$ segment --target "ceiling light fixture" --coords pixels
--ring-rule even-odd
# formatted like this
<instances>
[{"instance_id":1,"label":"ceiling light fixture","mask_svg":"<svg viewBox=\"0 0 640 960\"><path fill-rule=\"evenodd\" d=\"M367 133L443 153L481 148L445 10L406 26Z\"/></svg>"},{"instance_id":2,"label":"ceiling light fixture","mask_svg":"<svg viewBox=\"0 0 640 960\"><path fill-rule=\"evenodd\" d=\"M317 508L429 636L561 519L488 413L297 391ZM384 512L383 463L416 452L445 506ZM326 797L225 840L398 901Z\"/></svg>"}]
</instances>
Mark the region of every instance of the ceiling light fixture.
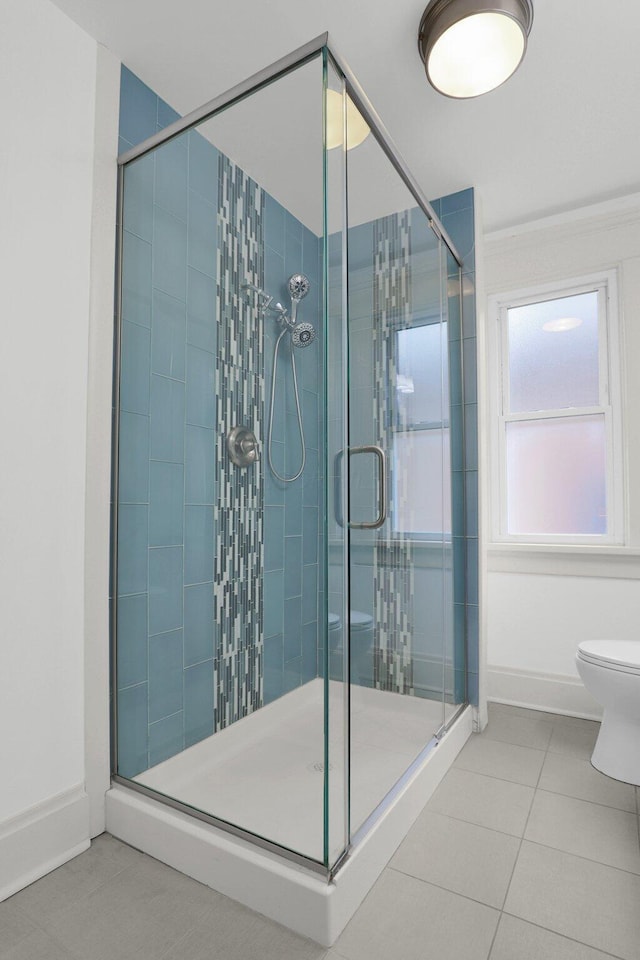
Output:
<instances>
[{"instance_id":1,"label":"ceiling light fixture","mask_svg":"<svg viewBox=\"0 0 640 960\"><path fill-rule=\"evenodd\" d=\"M576 328L582 324L582 319L575 317L566 317L564 318L559 318L545 322L542 326L542 330L549 332L564 332Z\"/></svg>"},{"instance_id":2,"label":"ceiling light fixture","mask_svg":"<svg viewBox=\"0 0 640 960\"><path fill-rule=\"evenodd\" d=\"M344 124L343 117L343 97L342 93L328 88L326 92L327 116L327 149L332 149L342 145ZM350 150L362 143L370 133L370 129L351 99L346 97L347 149Z\"/></svg>"},{"instance_id":3,"label":"ceiling light fixture","mask_svg":"<svg viewBox=\"0 0 640 960\"><path fill-rule=\"evenodd\" d=\"M515 71L523 58L533 18L532 0L431 0L424 12L420 23L418 45L429 82L439 92L451 98L473 98L496 88L506 81Z\"/></svg>"}]
</instances>

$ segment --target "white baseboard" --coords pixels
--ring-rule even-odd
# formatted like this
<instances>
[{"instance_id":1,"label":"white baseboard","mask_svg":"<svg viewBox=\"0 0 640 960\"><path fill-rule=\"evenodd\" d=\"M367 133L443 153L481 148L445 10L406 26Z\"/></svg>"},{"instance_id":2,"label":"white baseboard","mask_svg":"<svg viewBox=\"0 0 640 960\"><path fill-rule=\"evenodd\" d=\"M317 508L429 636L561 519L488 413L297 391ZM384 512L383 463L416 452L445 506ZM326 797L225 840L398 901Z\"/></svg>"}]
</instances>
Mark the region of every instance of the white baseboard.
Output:
<instances>
[{"instance_id":1,"label":"white baseboard","mask_svg":"<svg viewBox=\"0 0 640 960\"><path fill-rule=\"evenodd\" d=\"M487 700L531 709L594 720L602 720L602 708L587 691L579 678L570 676L538 673L531 671L495 666L489 666L487 670Z\"/></svg>"},{"instance_id":2,"label":"white baseboard","mask_svg":"<svg viewBox=\"0 0 640 960\"><path fill-rule=\"evenodd\" d=\"M472 713L468 707L439 743L416 769L391 801L378 822L357 846L332 883L312 872L121 785L115 783L107 795L107 831L197 880L325 946L333 944L374 883L471 733Z\"/></svg>"},{"instance_id":3,"label":"white baseboard","mask_svg":"<svg viewBox=\"0 0 640 960\"><path fill-rule=\"evenodd\" d=\"M0 824L0 902L74 857L89 847L89 799L81 785L36 805L23 813Z\"/></svg>"}]
</instances>

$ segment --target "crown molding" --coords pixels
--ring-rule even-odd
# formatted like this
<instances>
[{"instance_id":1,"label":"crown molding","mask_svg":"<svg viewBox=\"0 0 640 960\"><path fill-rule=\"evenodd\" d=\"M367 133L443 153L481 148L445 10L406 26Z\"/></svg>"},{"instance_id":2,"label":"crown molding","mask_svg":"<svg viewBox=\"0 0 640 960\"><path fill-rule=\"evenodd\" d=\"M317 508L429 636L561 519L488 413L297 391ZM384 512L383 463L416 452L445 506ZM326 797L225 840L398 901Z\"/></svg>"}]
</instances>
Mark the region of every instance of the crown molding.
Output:
<instances>
[{"instance_id":1,"label":"crown molding","mask_svg":"<svg viewBox=\"0 0 640 960\"><path fill-rule=\"evenodd\" d=\"M486 244L496 247L527 235L564 227L571 229L596 227L600 229L607 226L614 226L632 221L640 218L640 191L617 198L576 208L553 215L528 221L498 230L485 233L484 238Z\"/></svg>"}]
</instances>

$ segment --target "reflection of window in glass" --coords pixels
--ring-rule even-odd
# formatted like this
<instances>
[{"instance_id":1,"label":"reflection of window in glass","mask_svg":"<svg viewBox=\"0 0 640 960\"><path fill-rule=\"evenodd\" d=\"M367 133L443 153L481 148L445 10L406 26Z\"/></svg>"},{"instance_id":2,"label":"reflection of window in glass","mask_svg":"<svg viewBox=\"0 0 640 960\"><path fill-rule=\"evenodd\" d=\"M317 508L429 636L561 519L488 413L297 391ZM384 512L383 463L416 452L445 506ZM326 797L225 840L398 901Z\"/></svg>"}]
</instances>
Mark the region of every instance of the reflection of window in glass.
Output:
<instances>
[{"instance_id":1,"label":"reflection of window in glass","mask_svg":"<svg viewBox=\"0 0 640 960\"><path fill-rule=\"evenodd\" d=\"M436 322L399 330L396 334L395 345L396 374L392 416L395 427L393 445L393 526L395 532L424 539L442 538L443 532L450 533L451 502L450 483L442 481L449 470L447 324Z\"/></svg>"},{"instance_id":2,"label":"reflection of window in glass","mask_svg":"<svg viewBox=\"0 0 640 960\"><path fill-rule=\"evenodd\" d=\"M612 542L619 535L620 467L614 467L614 454L619 449L618 424L617 382L611 383L613 328L613 274L570 289L492 301L498 315L500 367L496 392L499 405L497 455L501 473L495 486L494 507L498 539L568 542Z\"/></svg>"}]
</instances>

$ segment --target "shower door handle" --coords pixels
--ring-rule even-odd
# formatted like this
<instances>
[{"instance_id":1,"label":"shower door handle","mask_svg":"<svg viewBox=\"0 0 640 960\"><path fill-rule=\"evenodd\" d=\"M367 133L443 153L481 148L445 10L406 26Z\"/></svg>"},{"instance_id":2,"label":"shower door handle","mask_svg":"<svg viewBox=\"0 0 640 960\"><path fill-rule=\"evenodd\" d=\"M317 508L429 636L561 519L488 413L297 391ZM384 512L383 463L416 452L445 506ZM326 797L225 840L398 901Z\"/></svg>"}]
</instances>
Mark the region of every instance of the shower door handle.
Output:
<instances>
[{"instance_id":1,"label":"shower door handle","mask_svg":"<svg viewBox=\"0 0 640 960\"><path fill-rule=\"evenodd\" d=\"M364 521L360 522L350 521L348 526L352 529L379 529L387 519L387 468L386 455L383 449L376 445L364 445L349 448L349 456L361 454L372 454L376 456L378 461L378 516L372 521ZM341 509L339 512L338 522L343 525ZM342 458L342 453L335 459Z\"/></svg>"}]
</instances>

